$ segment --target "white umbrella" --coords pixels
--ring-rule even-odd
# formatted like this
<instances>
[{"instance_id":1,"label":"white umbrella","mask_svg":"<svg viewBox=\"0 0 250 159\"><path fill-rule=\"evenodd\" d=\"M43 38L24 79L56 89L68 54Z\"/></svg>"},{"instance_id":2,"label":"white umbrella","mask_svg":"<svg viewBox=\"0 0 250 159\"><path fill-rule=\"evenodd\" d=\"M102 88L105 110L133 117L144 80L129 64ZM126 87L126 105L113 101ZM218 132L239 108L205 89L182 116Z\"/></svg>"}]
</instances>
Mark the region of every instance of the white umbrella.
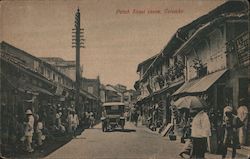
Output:
<instances>
[{"instance_id":1,"label":"white umbrella","mask_svg":"<svg viewBox=\"0 0 250 159\"><path fill-rule=\"evenodd\" d=\"M174 104L178 109L185 108L191 109L200 108L206 107L207 105L205 101L196 96L187 96L183 97L174 102Z\"/></svg>"}]
</instances>

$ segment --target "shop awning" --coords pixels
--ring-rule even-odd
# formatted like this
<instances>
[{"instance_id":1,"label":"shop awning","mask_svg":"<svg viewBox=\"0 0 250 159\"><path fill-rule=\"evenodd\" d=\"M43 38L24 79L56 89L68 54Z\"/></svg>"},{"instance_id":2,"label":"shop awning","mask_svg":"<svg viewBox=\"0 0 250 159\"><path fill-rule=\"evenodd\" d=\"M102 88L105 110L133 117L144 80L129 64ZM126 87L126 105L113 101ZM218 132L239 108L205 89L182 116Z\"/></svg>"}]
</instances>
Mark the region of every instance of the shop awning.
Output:
<instances>
[{"instance_id":1,"label":"shop awning","mask_svg":"<svg viewBox=\"0 0 250 159\"><path fill-rule=\"evenodd\" d=\"M33 85L27 84L23 85L21 85L23 86L18 88L20 91L34 93L32 94L37 93L42 93L48 95L53 96L53 94L47 90Z\"/></svg>"},{"instance_id":2,"label":"shop awning","mask_svg":"<svg viewBox=\"0 0 250 159\"><path fill-rule=\"evenodd\" d=\"M98 98L88 92L81 90L80 89L80 93L86 97L93 100L97 100Z\"/></svg>"},{"instance_id":3,"label":"shop awning","mask_svg":"<svg viewBox=\"0 0 250 159\"><path fill-rule=\"evenodd\" d=\"M226 69L224 70L218 71L210 74L206 76L199 79L194 80L190 81L187 82L182 85L173 95L177 95L183 93L198 93L207 91L223 74L228 70Z\"/></svg>"},{"instance_id":4,"label":"shop awning","mask_svg":"<svg viewBox=\"0 0 250 159\"><path fill-rule=\"evenodd\" d=\"M19 79L16 81L8 79L8 77L7 77L1 73L1 77L3 77L9 85L13 87L21 92L29 93L35 95L39 95L39 93L47 94L48 95L53 96L53 94L47 90L34 85L22 82L20 82L21 80Z\"/></svg>"}]
</instances>

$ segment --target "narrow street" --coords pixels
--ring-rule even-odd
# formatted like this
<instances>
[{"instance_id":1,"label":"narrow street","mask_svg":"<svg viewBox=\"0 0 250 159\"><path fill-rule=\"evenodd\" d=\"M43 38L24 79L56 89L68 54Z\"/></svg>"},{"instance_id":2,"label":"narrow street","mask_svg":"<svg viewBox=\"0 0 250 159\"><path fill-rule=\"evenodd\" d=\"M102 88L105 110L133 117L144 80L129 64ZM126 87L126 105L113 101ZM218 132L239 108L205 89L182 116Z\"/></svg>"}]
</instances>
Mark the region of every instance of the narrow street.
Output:
<instances>
[{"instance_id":1,"label":"narrow street","mask_svg":"<svg viewBox=\"0 0 250 159\"><path fill-rule=\"evenodd\" d=\"M118 130L111 132L102 132L101 127L101 123L92 129L86 129L81 135L74 139L70 142L48 156L46 158L75 158L98 159L123 158L133 159L137 158L144 159L169 159L167 158L176 159L181 159L178 155L182 148L183 144L180 143L180 141L171 141L166 138L161 137L160 134L153 132L142 126L135 127L132 123L126 122L125 133ZM219 159L221 157L219 155L215 155L207 154L207 158Z\"/></svg>"}]
</instances>

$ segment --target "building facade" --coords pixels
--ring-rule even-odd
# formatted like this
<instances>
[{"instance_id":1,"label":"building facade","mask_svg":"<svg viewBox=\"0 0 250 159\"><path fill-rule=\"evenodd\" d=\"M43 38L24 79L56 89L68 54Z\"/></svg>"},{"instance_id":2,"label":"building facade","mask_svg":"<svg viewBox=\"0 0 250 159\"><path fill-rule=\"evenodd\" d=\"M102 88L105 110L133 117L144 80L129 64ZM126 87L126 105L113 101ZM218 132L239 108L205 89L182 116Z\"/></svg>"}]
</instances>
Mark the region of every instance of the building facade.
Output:
<instances>
[{"instance_id":1,"label":"building facade","mask_svg":"<svg viewBox=\"0 0 250 159\"><path fill-rule=\"evenodd\" d=\"M172 95L178 98L179 97L189 95L194 95L199 96L206 100L209 106L208 111L212 128L212 132L211 143L217 136L216 130L218 126L217 123L222 120L223 112L223 108L226 106L232 106L236 112L240 104L239 100L244 99L249 102L249 65L250 67L249 58L249 24L248 20L249 18L248 5L243 1L234 1L230 2L227 2L214 10L207 15L202 17L192 23L198 23L200 26L195 31L189 30L189 35L188 40L175 52L175 57L179 56L185 59L185 73L186 77L185 84ZM215 145L210 147L213 152L217 151ZM249 104L247 109L250 110Z\"/></svg>"},{"instance_id":2,"label":"building facade","mask_svg":"<svg viewBox=\"0 0 250 159\"><path fill-rule=\"evenodd\" d=\"M63 73L69 77L74 81L75 81L76 77L76 62L74 61L65 61L64 59L57 57L41 57L39 58L53 66L59 71ZM82 67L81 69L81 74L82 72Z\"/></svg>"},{"instance_id":3,"label":"building facade","mask_svg":"<svg viewBox=\"0 0 250 159\"><path fill-rule=\"evenodd\" d=\"M95 79L91 79L83 77L82 80L81 85L82 83L82 89L99 98L100 96L100 86L101 88L100 80L99 76Z\"/></svg>"},{"instance_id":4,"label":"building facade","mask_svg":"<svg viewBox=\"0 0 250 159\"><path fill-rule=\"evenodd\" d=\"M5 42L1 42L1 51L0 49L1 57L1 65L0 69L1 77L1 120L1 136L1 148L6 152L9 150L14 149L16 144L20 138L19 134L23 134L19 130L17 126L23 123L25 116L25 111L30 108L34 114L38 114L41 119L45 122L45 126L49 131L53 131L52 127L55 123L56 112L60 110L64 119L66 119L68 108L75 108L80 117L83 110L84 112L84 104L87 100L90 103L94 103L99 100L94 96L84 90L81 90L80 97L80 104L77 108L74 104L75 98L75 85L73 80L48 63L28 53Z\"/></svg>"},{"instance_id":5,"label":"building facade","mask_svg":"<svg viewBox=\"0 0 250 159\"><path fill-rule=\"evenodd\" d=\"M142 111L148 119L147 122L155 122L155 126L159 120L164 122L162 123L170 122L171 112L168 112L172 100L176 100L186 96L198 96L206 100L209 106L207 111L209 115L212 126L212 136L210 139L210 151L215 153L217 136L216 131L218 120L222 120L222 116L223 108L227 105L232 106L236 112L239 105L239 101L243 98L249 101L249 25L249 12L247 2L243 1L228 1L207 14L180 28L177 31L160 53L146 60L138 65L137 71L139 75L139 80L135 82L135 88L140 91L140 96L137 103L141 105ZM183 116L185 111L179 110L179 116L175 126L176 129L182 129L186 120ZM176 134L182 136L182 134L176 131ZM248 111L250 109L248 104Z\"/></svg>"},{"instance_id":6,"label":"building facade","mask_svg":"<svg viewBox=\"0 0 250 159\"><path fill-rule=\"evenodd\" d=\"M92 97L92 98L99 99L97 100L87 101L89 102L85 104L85 110L89 112L94 112L96 113L96 117L99 118L101 115L101 104L100 93L100 89L101 85L99 76L95 79L90 79L83 77L81 81L81 89L89 93Z\"/></svg>"}]
</instances>

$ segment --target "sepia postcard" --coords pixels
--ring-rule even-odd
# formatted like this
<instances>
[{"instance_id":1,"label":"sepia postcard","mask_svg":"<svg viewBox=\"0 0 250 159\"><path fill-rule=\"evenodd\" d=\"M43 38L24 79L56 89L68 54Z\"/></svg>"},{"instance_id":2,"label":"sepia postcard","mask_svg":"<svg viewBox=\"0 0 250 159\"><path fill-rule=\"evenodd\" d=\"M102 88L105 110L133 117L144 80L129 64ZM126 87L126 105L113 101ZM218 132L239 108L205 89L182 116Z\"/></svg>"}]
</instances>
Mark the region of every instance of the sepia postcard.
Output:
<instances>
[{"instance_id":1,"label":"sepia postcard","mask_svg":"<svg viewBox=\"0 0 250 159\"><path fill-rule=\"evenodd\" d=\"M22 158L71 159L180 159L184 158L201 159L250 159L250 97L249 1L245 0L0 0L0 106L0 158Z\"/></svg>"}]
</instances>

